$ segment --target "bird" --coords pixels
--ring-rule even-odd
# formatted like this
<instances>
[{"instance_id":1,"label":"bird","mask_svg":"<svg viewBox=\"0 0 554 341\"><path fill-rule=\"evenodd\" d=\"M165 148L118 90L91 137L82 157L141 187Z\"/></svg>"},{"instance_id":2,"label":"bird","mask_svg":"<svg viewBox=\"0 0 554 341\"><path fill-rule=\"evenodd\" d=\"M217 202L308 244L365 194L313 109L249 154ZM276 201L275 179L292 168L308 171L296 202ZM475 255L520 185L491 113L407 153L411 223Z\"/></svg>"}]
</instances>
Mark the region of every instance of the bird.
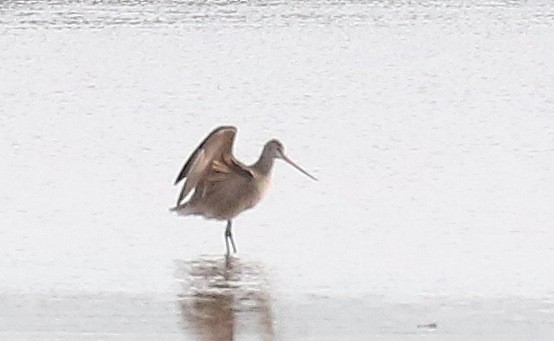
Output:
<instances>
[{"instance_id":1,"label":"bird","mask_svg":"<svg viewBox=\"0 0 554 341\"><path fill-rule=\"evenodd\" d=\"M227 221L224 237L226 248L226 257L230 255L229 241L235 254L237 250L232 231L232 220L242 212L252 208L261 201L267 192L270 182L273 164L275 159L282 159L307 176L316 181L318 180L286 156L283 145L278 139L271 139L264 146L260 157L254 164L247 166L236 159L233 155L233 143L238 129L233 126L220 126L212 131L200 144L189 157L180 171L174 183L175 186L184 180L183 186L179 194L176 206L169 209L180 215L199 215L209 219Z\"/></svg>"}]
</instances>

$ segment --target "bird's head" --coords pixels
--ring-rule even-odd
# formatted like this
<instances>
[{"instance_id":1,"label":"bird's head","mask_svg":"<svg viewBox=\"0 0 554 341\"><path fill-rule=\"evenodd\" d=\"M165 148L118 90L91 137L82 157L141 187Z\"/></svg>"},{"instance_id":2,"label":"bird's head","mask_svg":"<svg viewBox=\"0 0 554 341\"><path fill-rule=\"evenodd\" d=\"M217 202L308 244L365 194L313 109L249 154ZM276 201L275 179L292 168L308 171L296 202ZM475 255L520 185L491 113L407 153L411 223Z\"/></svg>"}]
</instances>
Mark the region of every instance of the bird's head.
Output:
<instances>
[{"instance_id":1,"label":"bird's head","mask_svg":"<svg viewBox=\"0 0 554 341\"><path fill-rule=\"evenodd\" d=\"M286 156L284 149L284 145L280 141L276 139L272 139L266 143L265 147L268 151L269 155L276 159L281 159L285 161L307 176L317 181L317 179L302 168Z\"/></svg>"},{"instance_id":2,"label":"bird's head","mask_svg":"<svg viewBox=\"0 0 554 341\"><path fill-rule=\"evenodd\" d=\"M272 158L283 159L284 153L284 146L280 141L276 139L271 139L273 140L268 141L266 145L266 147L269 153L272 157Z\"/></svg>"}]
</instances>

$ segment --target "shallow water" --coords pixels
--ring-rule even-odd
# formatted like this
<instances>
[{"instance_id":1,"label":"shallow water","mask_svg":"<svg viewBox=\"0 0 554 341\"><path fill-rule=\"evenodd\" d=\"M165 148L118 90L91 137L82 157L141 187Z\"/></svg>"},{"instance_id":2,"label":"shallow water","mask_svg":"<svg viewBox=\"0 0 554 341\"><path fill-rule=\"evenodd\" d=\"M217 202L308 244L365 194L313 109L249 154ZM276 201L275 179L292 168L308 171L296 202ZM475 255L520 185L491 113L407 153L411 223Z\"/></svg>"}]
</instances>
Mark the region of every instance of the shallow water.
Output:
<instances>
[{"instance_id":1,"label":"shallow water","mask_svg":"<svg viewBox=\"0 0 554 341\"><path fill-rule=\"evenodd\" d=\"M86 294L29 294L0 296L2 306L0 338L12 340L130 340L281 340L374 340L432 339L437 340L549 340L554 332L552 321L554 302L540 299L478 298L455 300L445 297L425 297L416 303L379 297L352 298L311 295L302 299L283 298L276 300L263 290L245 291L242 283L232 288L215 289L210 293L189 295L190 291L183 290L177 298L161 294L96 293ZM256 286L248 282L250 289Z\"/></svg>"},{"instance_id":2,"label":"shallow water","mask_svg":"<svg viewBox=\"0 0 554 341\"><path fill-rule=\"evenodd\" d=\"M207 133L222 123L239 127L234 153L247 163L256 159L265 141L275 136L284 142L288 155L320 179L315 183L285 164L277 163L269 195L258 207L240 216L233 225L239 252L237 276L255 276L245 288L240 280L234 290L221 292L215 302L234 302L253 290L262 294L236 315L216 310L232 303L200 304L200 314L214 314L230 323L238 339L366 339L367 335L383 338L489 339L493 337L545 339L553 333L554 234L553 191L554 118L553 63L554 7L547 1L384 1L362 2L340 1L122 1L5 1L0 4L0 153L0 221L0 290L4 309L0 310L0 334L10 339L105 338L181 339L204 334L210 324L194 318L190 304L193 273L215 264L224 272L223 258L201 256L223 254L223 223L175 216L168 212L180 190L171 184L185 159ZM438 328L416 328L435 322Z\"/></svg>"}]
</instances>

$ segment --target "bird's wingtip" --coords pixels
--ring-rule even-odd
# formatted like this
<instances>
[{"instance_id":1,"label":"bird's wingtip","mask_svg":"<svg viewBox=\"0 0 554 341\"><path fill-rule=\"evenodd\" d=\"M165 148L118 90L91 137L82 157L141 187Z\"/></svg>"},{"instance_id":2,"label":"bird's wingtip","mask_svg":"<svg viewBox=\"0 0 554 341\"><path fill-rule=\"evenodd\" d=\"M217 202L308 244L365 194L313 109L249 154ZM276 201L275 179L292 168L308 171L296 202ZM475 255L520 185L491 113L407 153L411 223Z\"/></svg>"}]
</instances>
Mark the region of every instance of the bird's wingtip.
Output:
<instances>
[{"instance_id":1,"label":"bird's wingtip","mask_svg":"<svg viewBox=\"0 0 554 341\"><path fill-rule=\"evenodd\" d=\"M228 130L235 132L237 131L237 127L232 125L223 125L214 129L214 131L212 133L220 132Z\"/></svg>"}]
</instances>

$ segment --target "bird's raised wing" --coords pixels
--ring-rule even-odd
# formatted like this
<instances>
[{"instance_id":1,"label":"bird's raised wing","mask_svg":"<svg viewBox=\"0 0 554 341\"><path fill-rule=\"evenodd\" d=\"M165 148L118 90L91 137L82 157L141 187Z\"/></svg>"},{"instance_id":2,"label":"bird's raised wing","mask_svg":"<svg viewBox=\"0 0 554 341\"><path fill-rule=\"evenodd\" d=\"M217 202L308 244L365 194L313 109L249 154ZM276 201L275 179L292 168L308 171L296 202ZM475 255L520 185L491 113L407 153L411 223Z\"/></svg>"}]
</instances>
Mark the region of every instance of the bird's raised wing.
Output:
<instances>
[{"instance_id":1,"label":"bird's raised wing","mask_svg":"<svg viewBox=\"0 0 554 341\"><path fill-rule=\"evenodd\" d=\"M176 185L181 181L186 178L183 188L178 198L177 205L189 194L192 189L196 187L199 183L207 178L213 178L210 173L228 174L233 171L246 176L253 176L252 172L243 165L234 159L232 155L232 148L237 129L231 126L222 126L211 132L201 143L191 155L181 170L175 182Z\"/></svg>"}]
</instances>

